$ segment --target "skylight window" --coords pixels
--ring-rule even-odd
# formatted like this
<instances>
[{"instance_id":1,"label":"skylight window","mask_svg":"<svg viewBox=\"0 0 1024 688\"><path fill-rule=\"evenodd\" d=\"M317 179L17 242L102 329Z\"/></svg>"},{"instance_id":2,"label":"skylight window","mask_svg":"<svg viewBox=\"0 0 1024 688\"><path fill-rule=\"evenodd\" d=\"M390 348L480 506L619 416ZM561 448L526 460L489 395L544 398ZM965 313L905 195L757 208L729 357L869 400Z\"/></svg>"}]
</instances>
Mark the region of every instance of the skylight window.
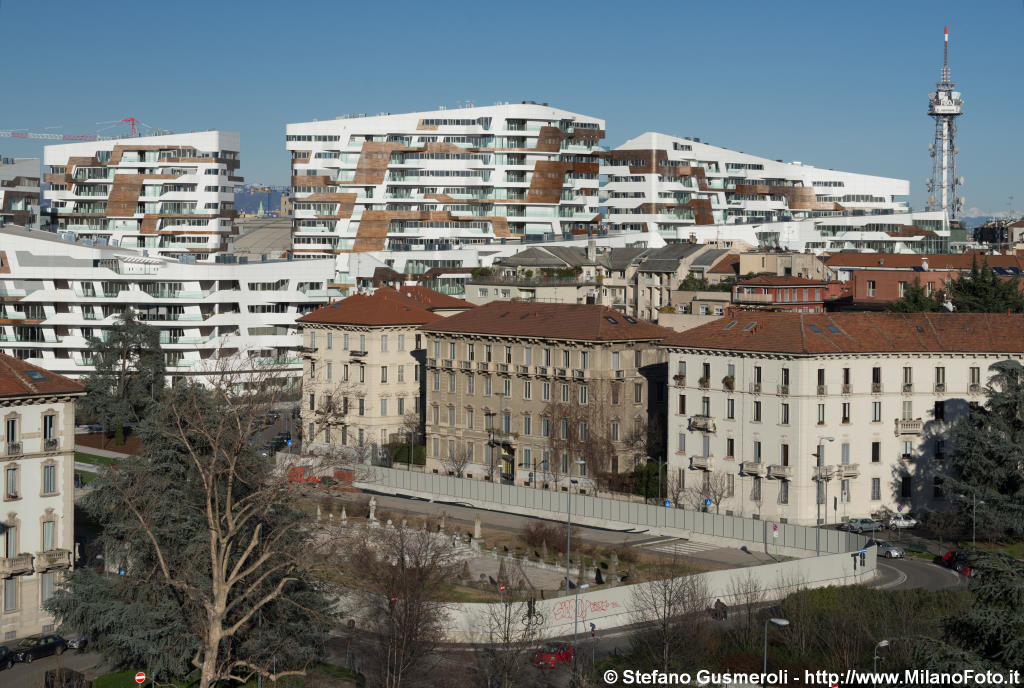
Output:
<instances>
[{"instance_id":1,"label":"skylight window","mask_svg":"<svg viewBox=\"0 0 1024 688\"><path fill-rule=\"evenodd\" d=\"M612 317L607 315L603 317L612 324L617 324L617 321Z\"/></svg>"},{"instance_id":2,"label":"skylight window","mask_svg":"<svg viewBox=\"0 0 1024 688\"><path fill-rule=\"evenodd\" d=\"M831 324L827 324L826 329L830 332L834 334L841 334L841 332L835 325Z\"/></svg>"},{"instance_id":3,"label":"skylight window","mask_svg":"<svg viewBox=\"0 0 1024 688\"><path fill-rule=\"evenodd\" d=\"M45 381L45 377L40 371L34 370L30 370L25 374L32 380L38 382Z\"/></svg>"},{"instance_id":4,"label":"skylight window","mask_svg":"<svg viewBox=\"0 0 1024 688\"><path fill-rule=\"evenodd\" d=\"M753 329L755 327L757 323L755 322L750 322L744 327L744 331L749 331Z\"/></svg>"},{"instance_id":5,"label":"skylight window","mask_svg":"<svg viewBox=\"0 0 1024 688\"><path fill-rule=\"evenodd\" d=\"M822 334L822 332L818 326L814 324L809 324L808 326L811 331L817 334Z\"/></svg>"},{"instance_id":6,"label":"skylight window","mask_svg":"<svg viewBox=\"0 0 1024 688\"><path fill-rule=\"evenodd\" d=\"M625 315L625 320L631 324L636 324L637 321L633 318L632 317L627 315L626 317Z\"/></svg>"},{"instance_id":7,"label":"skylight window","mask_svg":"<svg viewBox=\"0 0 1024 688\"><path fill-rule=\"evenodd\" d=\"M732 321L726 325L723 329L723 331L729 330L730 329L736 325L738 321Z\"/></svg>"}]
</instances>

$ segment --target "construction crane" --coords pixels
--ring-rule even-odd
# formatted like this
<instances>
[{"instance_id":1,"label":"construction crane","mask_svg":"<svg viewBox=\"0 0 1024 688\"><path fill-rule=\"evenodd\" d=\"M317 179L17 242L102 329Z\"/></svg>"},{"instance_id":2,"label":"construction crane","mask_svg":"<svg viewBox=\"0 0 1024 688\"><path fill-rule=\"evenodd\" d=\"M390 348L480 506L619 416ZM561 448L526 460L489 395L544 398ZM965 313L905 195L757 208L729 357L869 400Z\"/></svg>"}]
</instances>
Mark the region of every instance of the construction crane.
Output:
<instances>
[{"instance_id":1,"label":"construction crane","mask_svg":"<svg viewBox=\"0 0 1024 688\"><path fill-rule=\"evenodd\" d=\"M0 138L33 139L63 141L93 141L117 139L126 137L125 135L103 136L100 132L125 123L129 124L130 130L129 137L136 137L140 135L140 125L150 133L155 134L172 133L159 130L139 121L133 117L128 117L124 119L93 123L80 126L101 127L96 133L78 134L56 133L47 130L65 128L56 126L37 129L0 130Z\"/></svg>"}]
</instances>

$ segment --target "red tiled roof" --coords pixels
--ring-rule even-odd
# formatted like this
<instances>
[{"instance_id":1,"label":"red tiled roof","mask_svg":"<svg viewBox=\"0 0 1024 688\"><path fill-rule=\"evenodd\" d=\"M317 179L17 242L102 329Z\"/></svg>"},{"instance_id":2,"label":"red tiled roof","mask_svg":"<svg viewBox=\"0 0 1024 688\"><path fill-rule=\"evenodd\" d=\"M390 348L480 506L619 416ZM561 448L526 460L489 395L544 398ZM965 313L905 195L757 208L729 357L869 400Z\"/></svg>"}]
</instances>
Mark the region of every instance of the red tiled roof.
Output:
<instances>
[{"instance_id":1,"label":"red tiled roof","mask_svg":"<svg viewBox=\"0 0 1024 688\"><path fill-rule=\"evenodd\" d=\"M423 326L421 330L433 332L454 332L506 336L515 336L587 341L658 340L670 335L672 331L645 321L628 318L621 313L605 306L577 304L534 303L497 301L481 305L472 310L451 316L441 321Z\"/></svg>"},{"instance_id":2,"label":"red tiled roof","mask_svg":"<svg viewBox=\"0 0 1024 688\"><path fill-rule=\"evenodd\" d=\"M60 394L79 394L84 393L85 389L83 385L68 378L10 356L0 353L0 397L17 397Z\"/></svg>"},{"instance_id":3,"label":"red tiled roof","mask_svg":"<svg viewBox=\"0 0 1024 688\"><path fill-rule=\"evenodd\" d=\"M921 266L926 258L929 269L941 270L945 269L962 270L969 270L975 260L980 267L986 263L991 267L1016 267L1024 269L1024 262L1018 256L1012 255L946 254L890 254L868 253L838 253L829 257L826 262L830 267L837 268L848 267L871 268L899 268L908 269Z\"/></svg>"},{"instance_id":4,"label":"red tiled roof","mask_svg":"<svg viewBox=\"0 0 1024 688\"><path fill-rule=\"evenodd\" d=\"M720 260L708 271L709 273L738 274L740 259L739 254L727 254Z\"/></svg>"},{"instance_id":5,"label":"red tiled roof","mask_svg":"<svg viewBox=\"0 0 1024 688\"><path fill-rule=\"evenodd\" d=\"M822 286L826 284L825 280L803 278L795 276L779 276L763 275L739 282L738 286Z\"/></svg>"},{"instance_id":6,"label":"red tiled roof","mask_svg":"<svg viewBox=\"0 0 1024 688\"><path fill-rule=\"evenodd\" d=\"M357 294L320 308L298 319L298 322L316 323L364 325L419 325L443 318L416 303L412 299L404 298L393 291L391 295L386 295L381 288L371 295Z\"/></svg>"},{"instance_id":7,"label":"red tiled roof","mask_svg":"<svg viewBox=\"0 0 1024 688\"><path fill-rule=\"evenodd\" d=\"M983 352L1016 353L1024 352L1024 316L1012 314L980 314L930 313L926 314L862 313L795 314L744 311L696 328L675 334L661 343L667 346L722 350L806 354L901 352Z\"/></svg>"},{"instance_id":8,"label":"red tiled roof","mask_svg":"<svg viewBox=\"0 0 1024 688\"><path fill-rule=\"evenodd\" d=\"M386 297L396 298L402 301L409 301L428 310L439 309L469 309L474 306L470 302L444 294L420 285L412 286L404 285L396 289L389 287L381 287L376 291Z\"/></svg>"}]
</instances>

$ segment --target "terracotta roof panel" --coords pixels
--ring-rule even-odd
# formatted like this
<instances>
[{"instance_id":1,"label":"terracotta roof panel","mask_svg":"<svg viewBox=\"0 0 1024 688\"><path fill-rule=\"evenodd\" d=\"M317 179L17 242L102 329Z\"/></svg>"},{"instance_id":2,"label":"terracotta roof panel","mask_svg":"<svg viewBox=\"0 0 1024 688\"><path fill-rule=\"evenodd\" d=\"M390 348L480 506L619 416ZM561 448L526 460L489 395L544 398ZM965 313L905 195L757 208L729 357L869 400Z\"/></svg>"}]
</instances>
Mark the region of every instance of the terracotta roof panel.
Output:
<instances>
[{"instance_id":1,"label":"terracotta roof panel","mask_svg":"<svg viewBox=\"0 0 1024 688\"><path fill-rule=\"evenodd\" d=\"M320 308L298 318L298 322L309 323L364 325L419 325L443 318L411 300L403 298L394 293L390 295L383 294L381 289L377 289L373 295L357 294Z\"/></svg>"},{"instance_id":2,"label":"terracotta roof panel","mask_svg":"<svg viewBox=\"0 0 1024 688\"><path fill-rule=\"evenodd\" d=\"M84 386L78 382L8 355L0 353L0 398L5 397L41 396L57 394L82 394L85 390Z\"/></svg>"}]
</instances>

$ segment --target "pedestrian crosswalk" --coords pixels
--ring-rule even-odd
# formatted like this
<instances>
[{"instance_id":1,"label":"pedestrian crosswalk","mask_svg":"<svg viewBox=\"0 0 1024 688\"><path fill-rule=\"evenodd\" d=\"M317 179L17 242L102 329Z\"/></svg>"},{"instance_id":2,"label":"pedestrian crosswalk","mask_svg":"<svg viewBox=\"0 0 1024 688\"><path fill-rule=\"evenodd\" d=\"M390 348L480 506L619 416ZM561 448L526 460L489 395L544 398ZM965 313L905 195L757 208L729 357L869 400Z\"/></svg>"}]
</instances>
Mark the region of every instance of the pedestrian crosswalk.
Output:
<instances>
[{"instance_id":1,"label":"pedestrian crosswalk","mask_svg":"<svg viewBox=\"0 0 1024 688\"><path fill-rule=\"evenodd\" d=\"M639 543L635 546L641 547L646 550L674 556L683 556L720 548L718 545L687 540L679 538L664 538L644 543Z\"/></svg>"}]
</instances>

